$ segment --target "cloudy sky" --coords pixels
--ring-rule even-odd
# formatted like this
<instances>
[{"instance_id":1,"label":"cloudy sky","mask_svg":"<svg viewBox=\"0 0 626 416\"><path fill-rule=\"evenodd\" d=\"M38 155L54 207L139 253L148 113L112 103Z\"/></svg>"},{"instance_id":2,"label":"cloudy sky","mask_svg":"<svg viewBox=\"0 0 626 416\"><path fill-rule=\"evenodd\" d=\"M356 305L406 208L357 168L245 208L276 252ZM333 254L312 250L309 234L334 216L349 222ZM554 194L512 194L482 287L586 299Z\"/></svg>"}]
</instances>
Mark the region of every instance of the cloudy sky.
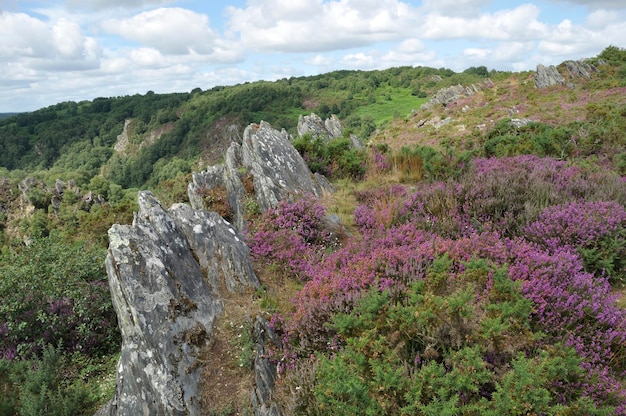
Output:
<instances>
[{"instance_id":1,"label":"cloudy sky","mask_svg":"<svg viewBox=\"0 0 626 416\"><path fill-rule=\"evenodd\" d=\"M468 67L481 65L501 70L533 70L537 64L558 64L564 60L595 56L610 44L626 48L626 0L264 0L0 0L0 112L30 111L59 102L146 93L150 90L159 93L188 91L263 79L274 80L287 77L318 74L338 69L382 69L395 66L416 66L447 67L459 72Z\"/></svg>"}]
</instances>

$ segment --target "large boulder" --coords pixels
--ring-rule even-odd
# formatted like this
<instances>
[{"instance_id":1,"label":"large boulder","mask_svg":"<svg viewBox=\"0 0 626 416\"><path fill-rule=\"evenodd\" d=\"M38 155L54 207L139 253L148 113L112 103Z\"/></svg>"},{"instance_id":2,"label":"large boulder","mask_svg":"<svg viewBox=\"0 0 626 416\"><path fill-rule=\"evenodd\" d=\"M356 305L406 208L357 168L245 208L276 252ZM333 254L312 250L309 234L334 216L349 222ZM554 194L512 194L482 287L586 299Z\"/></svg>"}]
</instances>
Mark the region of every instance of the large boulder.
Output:
<instances>
[{"instance_id":1,"label":"large boulder","mask_svg":"<svg viewBox=\"0 0 626 416\"><path fill-rule=\"evenodd\" d=\"M106 265L113 302L122 336L122 349L118 365L116 390L113 398L97 415L200 415L201 411L198 397L201 366L198 358L201 351L211 341L214 323L223 310L221 290L238 291L258 287L259 283L252 269L247 247L236 230L216 213L196 210L178 203L166 211L149 191L141 191L138 196L139 208L131 225L113 225L109 231L110 242Z\"/></svg>"}]
</instances>

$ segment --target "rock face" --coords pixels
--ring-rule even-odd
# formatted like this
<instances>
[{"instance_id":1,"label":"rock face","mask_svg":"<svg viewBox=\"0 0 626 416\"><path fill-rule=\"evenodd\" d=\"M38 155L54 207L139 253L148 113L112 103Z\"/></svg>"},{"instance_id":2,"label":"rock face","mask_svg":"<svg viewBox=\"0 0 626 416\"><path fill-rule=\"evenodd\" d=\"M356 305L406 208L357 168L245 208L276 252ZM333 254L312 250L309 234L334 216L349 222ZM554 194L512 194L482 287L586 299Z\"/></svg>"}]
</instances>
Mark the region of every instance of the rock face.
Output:
<instances>
[{"instance_id":1,"label":"rock face","mask_svg":"<svg viewBox=\"0 0 626 416\"><path fill-rule=\"evenodd\" d=\"M552 65L547 67L543 65L539 64L537 67L535 79L535 84L536 88L544 88L549 87L555 85L564 85L565 81L555 66Z\"/></svg>"},{"instance_id":2,"label":"rock face","mask_svg":"<svg viewBox=\"0 0 626 416\"><path fill-rule=\"evenodd\" d=\"M556 85L566 85L566 80L554 65L548 67L538 64L535 79L535 84L536 88L544 88ZM596 67L584 61L574 61L570 60L563 63L568 72L570 78L581 78L590 79L593 73L598 71Z\"/></svg>"},{"instance_id":3,"label":"rock face","mask_svg":"<svg viewBox=\"0 0 626 416\"><path fill-rule=\"evenodd\" d=\"M203 196L208 189L222 189L232 212L234 225L241 231L244 226L244 199L253 199L261 211L275 207L279 201L298 195L310 194L318 196L333 189L324 177L312 174L306 163L291 143L287 132L274 129L270 124L263 121L259 124L252 124L245 129L241 145L233 142L226 153L225 164L210 167L205 171L194 174L192 183L188 186L188 196L193 207L197 209L208 208L203 200ZM246 189L245 183L252 184L253 189Z\"/></svg>"},{"instance_id":4,"label":"rock face","mask_svg":"<svg viewBox=\"0 0 626 416\"><path fill-rule=\"evenodd\" d=\"M281 413L277 406L272 400L272 396L274 389L277 374L276 367L266 356L266 345L271 342L275 345L281 345L277 335L273 332L268 323L265 319L258 317L254 324L253 333L255 344L255 358L254 362L256 387L252 393L251 401L255 410L255 416L280 416Z\"/></svg>"},{"instance_id":5,"label":"rock face","mask_svg":"<svg viewBox=\"0 0 626 416\"><path fill-rule=\"evenodd\" d=\"M423 104L420 108L422 110L427 110L432 108L438 105L446 105L462 97L469 96L473 95L479 92L479 88L473 84L466 87L459 85L444 88L440 90L427 102Z\"/></svg>"},{"instance_id":6,"label":"rock face","mask_svg":"<svg viewBox=\"0 0 626 416\"><path fill-rule=\"evenodd\" d=\"M323 177L312 175L307 165L291 143L287 132L274 130L268 123L262 122L245 128L241 144L233 142L227 150L224 164L210 167L204 172L194 174L188 192L192 206L177 203L165 211L150 191L139 192L139 212L135 215L132 225L114 225L109 231L110 242L106 265L112 297L122 335L122 351L118 365L116 390L113 399L98 412L98 416L145 415L201 415L199 388L201 368L199 354L212 340L214 323L223 312L223 291L235 292L259 286L248 254L249 250L238 231L244 228L244 204L253 199L261 211L277 206L279 201L304 193L319 196L332 188ZM276 376L276 368L265 356L265 345L269 342L280 343L265 320L258 318L254 324L256 385L251 395L255 416L277 416L281 413L271 398ZM225 212L207 211L207 204L218 204ZM233 225L222 217L226 214L233 219Z\"/></svg>"},{"instance_id":7,"label":"rock face","mask_svg":"<svg viewBox=\"0 0 626 416\"><path fill-rule=\"evenodd\" d=\"M572 77L591 79L593 73L598 72L598 69L594 66L584 61L565 61L565 65L569 72Z\"/></svg>"},{"instance_id":8,"label":"rock face","mask_svg":"<svg viewBox=\"0 0 626 416\"><path fill-rule=\"evenodd\" d=\"M166 211L149 191L143 191L139 193L139 208L132 225L114 225L109 231L110 242L106 265L113 301L122 335L122 352L118 363L116 391L112 400L96 414L101 415L200 415L198 389L201 366L197 358L201 349L210 341L214 322L223 311L220 290L236 291L259 285L248 256L248 249L235 229L216 213L196 210L178 203Z\"/></svg>"},{"instance_id":9,"label":"rock face","mask_svg":"<svg viewBox=\"0 0 626 416\"><path fill-rule=\"evenodd\" d=\"M341 137L343 132L343 127L338 117L334 114L329 118L324 121L313 112L311 115L300 115L297 127L298 135L303 136L307 134L311 134L312 138L321 138L325 140Z\"/></svg>"},{"instance_id":10,"label":"rock face","mask_svg":"<svg viewBox=\"0 0 626 416\"><path fill-rule=\"evenodd\" d=\"M275 207L282 199L290 199L291 195L310 194L320 196L326 191L330 190L328 182L318 175L312 175L306 163L290 142L286 131L279 132L271 127L267 122L260 122L262 124L249 126L244 133L242 148L242 164L252 174L254 181L254 189L259 206L262 211Z\"/></svg>"}]
</instances>

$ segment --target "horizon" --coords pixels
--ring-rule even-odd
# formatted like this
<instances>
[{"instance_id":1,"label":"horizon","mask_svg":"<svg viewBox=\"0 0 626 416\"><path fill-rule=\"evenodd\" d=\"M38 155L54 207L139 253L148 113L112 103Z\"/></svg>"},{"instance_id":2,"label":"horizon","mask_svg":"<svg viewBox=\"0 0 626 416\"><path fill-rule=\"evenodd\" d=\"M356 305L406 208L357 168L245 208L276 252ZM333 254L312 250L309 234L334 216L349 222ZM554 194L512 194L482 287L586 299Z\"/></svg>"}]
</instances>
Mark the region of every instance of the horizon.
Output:
<instances>
[{"instance_id":1,"label":"horizon","mask_svg":"<svg viewBox=\"0 0 626 416\"><path fill-rule=\"evenodd\" d=\"M0 1L0 113L28 112L66 101L90 101L98 97L116 97L154 92L159 94L188 92L196 88L206 90L218 85L229 86L247 82L317 75L339 70L380 70L402 66L448 68L458 72L473 66L485 66L490 70L518 72L535 69L538 64L555 65L569 59L592 58L611 45L624 48L622 36L626 31L626 0L533 0L529 1L451 0L366 0L256 0L218 1L207 4L198 0L60 0Z\"/></svg>"}]
</instances>

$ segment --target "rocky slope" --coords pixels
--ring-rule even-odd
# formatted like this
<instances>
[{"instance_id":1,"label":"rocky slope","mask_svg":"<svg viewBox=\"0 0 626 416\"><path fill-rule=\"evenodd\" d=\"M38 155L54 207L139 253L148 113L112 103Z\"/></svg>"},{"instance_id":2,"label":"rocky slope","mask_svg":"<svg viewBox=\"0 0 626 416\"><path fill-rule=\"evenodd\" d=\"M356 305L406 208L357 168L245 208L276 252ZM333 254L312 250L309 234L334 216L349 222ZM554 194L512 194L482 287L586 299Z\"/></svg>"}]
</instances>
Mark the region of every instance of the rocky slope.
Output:
<instances>
[{"instance_id":1,"label":"rocky slope","mask_svg":"<svg viewBox=\"0 0 626 416\"><path fill-rule=\"evenodd\" d=\"M201 351L213 340L215 322L224 311L222 300L226 292L240 292L259 287L242 235L238 230L244 226L242 202L245 192L242 180L249 175L254 184L253 194L259 207L264 210L274 207L281 200L299 194L321 194L330 189L323 177L312 175L306 164L290 143L287 133L275 130L266 122L246 128L242 144L233 143L227 152L225 164L208 168L205 172L195 174L193 182L189 186L189 194L193 207L178 203L166 210L149 191L141 191L138 197L139 210L131 225L114 225L109 231L110 242L106 265L110 288L122 335L122 352L118 365L115 397L97 415L200 415L203 411L198 397L202 364L200 360ZM274 336L266 321L260 318L254 324L255 346L254 362L256 386L251 393L251 401L256 415L277 415L281 413L271 399L276 369L265 357L265 344ZM224 197L233 208L235 226L215 212L206 212L206 195L212 188L225 191Z\"/></svg>"}]
</instances>

